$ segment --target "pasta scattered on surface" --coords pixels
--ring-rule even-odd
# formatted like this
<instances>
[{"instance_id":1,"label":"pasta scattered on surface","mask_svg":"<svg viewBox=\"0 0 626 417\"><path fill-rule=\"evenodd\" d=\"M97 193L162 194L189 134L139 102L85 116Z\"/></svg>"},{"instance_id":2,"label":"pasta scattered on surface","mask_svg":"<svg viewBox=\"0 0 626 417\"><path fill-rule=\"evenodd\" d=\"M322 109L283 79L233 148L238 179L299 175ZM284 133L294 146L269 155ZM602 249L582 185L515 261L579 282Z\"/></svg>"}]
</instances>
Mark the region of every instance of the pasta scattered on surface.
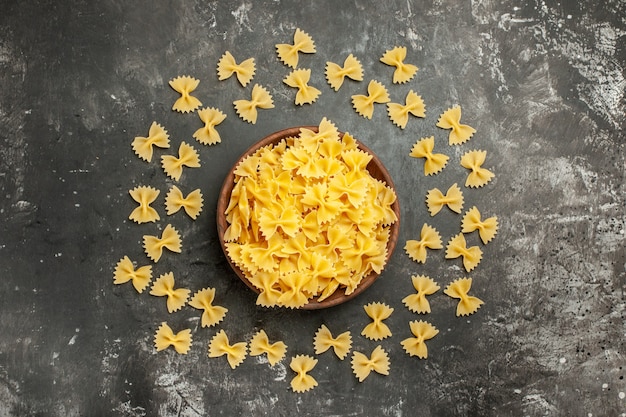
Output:
<instances>
[{"instance_id":1,"label":"pasta scattered on surface","mask_svg":"<svg viewBox=\"0 0 626 417\"><path fill-rule=\"evenodd\" d=\"M373 321L364 328L361 334L362 335L371 340L381 340L393 335L389 327L382 321L389 317L395 309L383 303L377 302L373 302L363 306L366 313Z\"/></svg>"},{"instance_id":2,"label":"pasta scattered on surface","mask_svg":"<svg viewBox=\"0 0 626 417\"><path fill-rule=\"evenodd\" d=\"M411 90L410 89L405 99L405 104L395 103L387 103L388 115L393 123L402 129L406 127L410 114L416 117L425 118L425 106L421 97Z\"/></svg>"},{"instance_id":3,"label":"pasta scattered on surface","mask_svg":"<svg viewBox=\"0 0 626 417\"><path fill-rule=\"evenodd\" d=\"M163 296L167 297L167 308L169 313L172 313L181 309L186 303L189 297L191 290L184 288L174 289L175 281L173 273L169 272L170 273L162 274L153 284L150 294L154 296Z\"/></svg>"},{"instance_id":4,"label":"pasta scattered on surface","mask_svg":"<svg viewBox=\"0 0 626 417\"><path fill-rule=\"evenodd\" d=\"M221 142L221 137L215 127L224 121L227 116L223 112L216 108L205 108L198 111L198 116L205 125L205 126L195 131L193 137L199 142L205 145L213 145Z\"/></svg>"},{"instance_id":5,"label":"pasta scattered on surface","mask_svg":"<svg viewBox=\"0 0 626 417\"><path fill-rule=\"evenodd\" d=\"M445 129L451 129L449 136L449 145L459 145L469 140L476 131L475 129L468 125L460 124L461 114L461 106L456 106L446 110L440 117L436 125L438 127Z\"/></svg>"},{"instance_id":6,"label":"pasta scattered on surface","mask_svg":"<svg viewBox=\"0 0 626 417\"><path fill-rule=\"evenodd\" d=\"M179 211L182 207L189 217L195 220L201 212L203 207L203 197L200 189L196 189L191 192L185 197L180 189L175 185L173 185L168 192L165 199L166 215L172 215Z\"/></svg>"},{"instance_id":7,"label":"pasta scattered on surface","mask_svg":"<svg viewBox=\"0 0 626 417\"><path fill-rule=\"evenodd\" d=\"M471 170L465 182L465 186L474 188L481 187L490 182L495 175L487 169L482 167L486 158L486 151L481 151L475 150L473 151L469 151L463 155L460 162L463 167Z\"/></svg>"},{"instance_id":8,"label":"pasta scattered on surface","mask_svg":"<svg viewBox=\"0 0 626 417\"><path fill-rule=\"evenodd\" d=\"M481 220L481 214L478 209L474 206L465 213L462 220L462 233L470 233L476 230L478 230L480 238L485 245L494 238L498 230L498 225L497 216L490 217L484 220Z\"/></svg>"},{"instance_id":9,"label":"pasta scattered on surface","mask_svg":"<svg viewBox=\"0 0 626 417\"><path fill-rule=\"evenodd\" d=\"M220 330L217 334L213 336L209 343L208 354L209 358L214 358L226 355L228 363L233 370L242 363L247 354L247 342L240 342L232 344L229 344L229 340L224 330Z\"/></svg>"},{"instance_id":10,"label":"pasta scattered on surface","mask_svg":"<svg viewBox=\"0 0 626 417\"><path fill-rule=\"evenodd\" d=\"M170 146L168 132L161 125L156 122L153 122L149 129L148 137L136 136L132 143L132 147L137 156L143 160L149 162L151 161L153 154L153 147L156 146L162 148L169 148Z\"/></svg>"},{"instance_id":11,"label":"pasta scattered on surface","mask_svg":"<svg viewBox=\"0 0 626 417\"><path fill-rule=\"evenodd\" d=\"M292 68L297 68L299 57L298 52L307 53L315 53L316 49L312 37L301 29L297 28L294 35L294 44L276 44L276 49L279 59L286 65Z\"/></svg>"},{"instance_id":12,"label":"pasta scattered on surface","mask_svg":"<svg viewBox=\"0 0 626 417\"><path fill-rule=\"evenodd\" d=\"M160 219L158 212L154 208L149 205L154 202L159 195L160 191L152 187L146 186L139 186L129 191L130 196L140 205L134 209L129 216L129 219L139 224L150 222L154 222Z\"/></svg>"},{"instance_id":13,"label":"pasta scattered on surface","mask_svg":"<svg viewBox=\"0 0 626 417\"><path fill-rule=\"evenodd\" d=\"M152 266L150 265L140 267L135 270L133 263L128 256L124 256L116 265L114 272L114 284L122 284L131 281L133 286L138 293L142 293L149 284L152 278Z\"/></svg>"},{"instance_id":14,"label":"pasta scattered on surface","mask_svg":"<svg viewBox=\"0 0 626 417\"><path fill-rule=\"evenodd\" d=\"M155 334L154 340L154 344L157 351L161 351L171 346L180 354L187 354L191 346L192 342L191 329L184 329L175 334L166 322L162 322Z\"/></svg>"},{"instance_id":15,"label":"pasta scattered on surface","mask_svg":"<svg viewBox=\"0 0 626 417\"><path fill-rule=\"evenodd\" d=\"M203 288L194 294L189 303L190 306L203 311L201 318L201 327L211 327L217 324L223 320L228 310L227 308L217 305L212 305L215 297L215 288Z\"/></svg>"},{"instance_id":16,"label":"pasta scattered on surface","mask_svg":"<svg viewBox=\"0 0 626 417\"><path fill-rule=\"evenodd\" d=\"M424 169L424 174L430 176L439 173L447 165L449 158L447 155L440 153L433 153L434 145L434 136L423 138L417 141L412 148L410 156L416 158L425 158Z\"/></svg>"},{"instance_id":17,"label":"pasta scattered on surface","mask_svg":"<svg viewBox=\"0 0 626 417\"><path fill-rule=\"evenodd\" d=\"M200 167L200 161L198 152L190 145L185 142L181 142L178 152L178 157L171 155L162 155L161 160L162 166L166 174L171 178L177 181L179 180L182 174L183 168L185 166L192 168Z\"/></svg>"},{"instance_id":18,"label":"pasta scattered on surface","mask_svg":"<svg viewBox=\"0 0 626 417\"><path fill-rule=\"evenodd\" d=\"M402 300L405 305L411 312L424 314L431 312L430 304L426 298L427 295L431 295L438 291L441 288L431 278L423 275L412 276L412 283L417 293L415 294L411 294Z\"/></svg>"},{"instance_id":19,"label":"pasta scattered on surface","mask_svg":"<svg viewBox=\"0 0 626 417\"><path fill-rule=\"evenodd\" d=\"M269 109L274 108L273 100L268 90L259 84L255 84L252 90L251 96L251 100L237 100L233 103L238 116L243 120L254 125L257 120L258 113L257 109Z\"/></svg>"},{"instance_id":20,"label":"pasta scattered on surface","mask_svg":"<svg viewBox=\"0 0 626 417\"><path fill-rule=\"evenodd\" d=\"M228 51L226 51L219 60L217 66L218 79L221 81L229 78L234 74L235 74L240 84L244 87L253 79L256 69L254 57L247 59L238 64L232 54Z\"/></svg>"},{"instance_id":21,"label":"pasta scattered on surface","mask_svg":"<svg viewBox=\"0 0 626 417\"><path fill-rule=\"evenodd\" d=\"M264 330L259 330L252 338L249 343L251 356L258 356L266 353L269 364L273 367L284 358L287 350L287 346L283 341L278 341L270 344L268 336Z\"/></svg>"},{"instance_id":22,"label":"pasta scattered on surface","mask_svg":"<svg viewBox=\"0 0 626 417\"><path fill-rule=\"evenodd\" d=\"M394 48L385 52L381 58L380 61L387 65L396 67L393 76L393 84L405 83L414 77L418 70L417 66L410 64L404 63L405 58L406 60L407 48L405 47L394 47Z\"/></svg>"},{"instance_id":23,"label":"pasta scattered on surface","mask_svg":"<svg viewBox=\"0 0 626 417\"><path fill-rule=\"evenodd\" d=\"M390 99L387 89L379 82L372 79L368 85L368 95L353 95L352 100L353 106L358 114L368 119L372 118L375 103L388 103Z\"/></svg>"},{"instance_id":24,"label":"pasta scattered on surface","mask_svg":"<svg viewBox=\"0 0 626 417\"><path fill-rule=\"evenodd\" d=\"M322 324L320 328L317 331L314 338L314 345L315 353L318 355L325 352L332 347L336 356L341 360L345 359L351 349L352 343L352 338L349 331L342 333L335 338L332 335L328 327Z\"/></svg>"},{"instance_id":25,"label":"pasta scattered on surface","mask_svg":"<svg viewBox=\"0 0 626 417\"><path fill-rule=\"evenodd\" d=\"M169 85L176 91L182 95L175 102L171 109L182 113L192 112L203 104L198 99L190 94L196 89L200 81L189 76L180 76L169 81Z\"/></svg>"},{"instance_id":26,"label":"pasta scattered on surface","mask_svg":"<svg viewBox=\"0 0 626 417\"><path fill-rule=\"evenodd\" d=\"M408 322L412 333L415 337L404 339L401 344L406 352L411 356L416 356L421 359L426 359L428 356L428 350L425 341L431 339L436 336L439 332L433 325L425 321L420 320L418 321L414 321Z\"/></svg>"},{"instance_id":27,"label":"pasta scattered on surface","mask_svg":"<svg viewBox=\"0 0 626 417\"><path fill-rule=\"evenodd\" d=\"M161 238L150 235L143 235L143 245L146 255L155 262L158 262L162 255L163 248L166 248L173 252L180 253L182 244L180 235L172 225L168 224L163 231Z\"/></svg>"},{"instance_id":28,"label":"pasta scattered on surface","mask_svg":"<svg viewBox=\"0 0 626 417\"><path fill-rule=\"evenodd\" d=\"M483 301L476 297L468 295L472 284L472 278L461 278L454 281L445 288L444 293L450 297L459 299L456 310L456 316L466 316L475 313L484 303Z\"/></svg>"},{"instance_id":29,"label":"pasta scattered on surface","mask_svg":"<svg viewBox=\"0 0 626 417\"><path fill-rule=\"evenodd\" d=\"M427 252L426 249L439 249L443 248L441 237L439 233L434 227L424 224L421 230L420 236L420 240L407 240L404 249L411 259L419 263L426 263Z\"/></svg>"},{"instance_id":30,"label":"pasta scattered on surface","mask_svg":"<svg viewBox=\"0 0 626 417\"><path fill-rule=\"evenodd\" d=\"M296 105L310 104L316 101L321 92L320 90L308 84L310 79L311 71L310 69L295 69L282 81L288 86L299 89L294 100Z\"/></svg>"},{"instance_id":31,"label":"pasta scattered on surface","mask_svg":"<svg viewBox=\"0 0 626 417\"><path fill-rule=\"evenodd\" d=\"M469 272L477 266L482 258L482 250L477 246L467 247L466 241L464 235L461 233L452 238L447 245L445 259L452 259L460 257L463 257L463 263L465 270Z\"/></svg>"},{"instance_id":32,"label":"pasta scattered on surface","mask_svg":"<svg viewBox=\"0 0 626 417\"><path fill-rule=\"evenodd\" d=\"M363 67L359 60L351 54L345 59L342 67L335 63L331 62L326 62L326 78L330 86L336 91L341 87L346 77L356 81L363 81Z\"/></svg>"},{"instance_id":33,"label":"pasta scattered on surface","mask_svg":"<svg viewBox=\"0 0 626 417\"><path fill-rule=\"evenodd\" d=\"M445 195L437 188L432 189L428 191L426 202L428 207L428 210L431 216L435 216L445 205L451 210L457 213L461 212L463 207L464 201L463 193L455 182L447 191Z\"/></svg>"},{"instance_id":34,"label":"pasta scattered on surface","mask_svg":"<svg viewBox=\"0 0 626 417\"><path fill-rule=\"evenodd\" d=\"M351 363L353 371L359 382L363 382L369 375L372 370L382 375L389 375L390 363L389 357L386 351L379 344L372 352L371 357L368 357L364 354L354 350Z\"/></svg>"},{"instance_id":35,"label":"pasta scattered on surface","mask_svg":"<svg viewBox=\"0 0 626 417\"><path fill-rule=\"evenodd\" d=\"M291 387L294 392L306 392L318 385L317 381L312 376L308 374L317 364L318 360L308 355L297 355L291 359L290 368L297 374L291 381Z\"/></svg>"}]
</instances>

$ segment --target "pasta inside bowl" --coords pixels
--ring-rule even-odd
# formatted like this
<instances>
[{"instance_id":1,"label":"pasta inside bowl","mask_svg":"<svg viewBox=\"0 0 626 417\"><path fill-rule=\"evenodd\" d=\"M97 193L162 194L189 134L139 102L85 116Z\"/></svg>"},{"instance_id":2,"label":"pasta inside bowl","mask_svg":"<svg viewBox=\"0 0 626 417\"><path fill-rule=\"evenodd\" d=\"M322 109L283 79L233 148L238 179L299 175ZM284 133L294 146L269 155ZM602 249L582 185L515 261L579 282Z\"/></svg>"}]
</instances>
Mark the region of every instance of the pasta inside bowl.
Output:
<instances>
[{"instance_id":1,"label":"pasta inside bowl","mask_svg":"<svg viewBox=\"0 0 626 417\"><path fill-rule=\"evenodd\" d=\"M243 282L258 294L257 304L268 307L279 306L291 308L316 309L330 307L352 299L365 290L377 279L391 256L398 239L400 210L392 180L387 170L371 150L346 133L339 132L331 122L323 119L319 126L294 127L275 132L251 146L239 159L226 176L219 196L217 210L217 228L221 246L231 267Z\"/></svg>"}]
</instances>

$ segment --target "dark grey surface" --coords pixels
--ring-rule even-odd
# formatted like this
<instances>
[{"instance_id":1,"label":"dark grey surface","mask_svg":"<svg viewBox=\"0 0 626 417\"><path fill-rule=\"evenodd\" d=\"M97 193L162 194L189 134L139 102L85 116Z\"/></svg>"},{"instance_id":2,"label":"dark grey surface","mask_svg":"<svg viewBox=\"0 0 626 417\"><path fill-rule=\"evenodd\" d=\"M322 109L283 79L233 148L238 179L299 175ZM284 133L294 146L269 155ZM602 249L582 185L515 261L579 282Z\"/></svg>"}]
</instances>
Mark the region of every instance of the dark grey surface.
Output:
<instances>
[{"instance_id":1,"label":"dark grey surface","mask_svg":"<svg viewBox=\"0 0 626 417\"><path fill-rule=\"evenodd\" d=\"M625 203L624 116L626 8L624 1L373 1L351 2L224 1L104 2L2 2L0 9L0 210L0 416L62 416L95 415L145 416L254 415L499 416L543 415L625 416ZM318 123L325 115L373 149L387 166L398 188L403 217L399 246L380 280L354 301L328 310L305 312L256 308L254 295L229 270L215 235L215 196L228 169L245 148L267 134L289 126ZM136 293L129 285L113 286L113 267L124 254L141 264L150 264L141 247L142 234L156 234L169 222L184 233L182 254L167 253L154 268L156 275L172 270L180 283L194 291L207 286L217 288L217 302L230 310L221 325L233 341L248 340L259 328L288 344L288 357L273 369L260 358L248 358L233 371L223 358L207 358L207 344L217 329L200 328L198 312L190 307L169 315L163 299ZM459 260L444 260L444 251L431 252L425 266L412 262L401 249L407 239L417 238L424 221L438 227L446 241L459 230L461 216L445 211L430 219L423 200L428 189L464 182L466 172L458 163L462 152L482 148L497 178L482 189L464 189L467 209L475 204L485 215L499 215L500 231L474 272L465 274ZM342 362L327 351L312 373L320 385L304 395L290 392L289 358L296 354L313 354L312 335L323 322L335 333L351 330L355 349L369 354L380 343L391 356L390 376L372 375L360 384L351 372L349 358ZM179 185L188 191L200 186L205 197L205 209L195 223L181 213L166 217L162 202L171 183L158 164L159 155L175 151L183 139L200 149L202 168L185 171ZM244 124L235 114L231 101L250 95L232 79L218 83L215 63L227 49L239 60L254 56L258 67L254 81L269 87L277 108L260 112L257 125ZM454 301L440 292L430 297L433 313L424 317L408 312L400 300L412 291L411 274L430 274L442 287L466 274L474 278L473 292L486 304L470 318L454 318ZM370 78L384 82L396 102L412 88L426 100L427 118L410 120L404 132L390 123L383 106L377 105L371 122L355 114L349 96L363 93ZM169 110L177 95L166 83L173 77L187 74L202 80L196 94L206 106L217 106L229 116L219 127L223 142L208 148L190 138L201 123L195 114L182 115ZM296 26L308 32L316 41L317 53L300 57L300 66L313 69L311 84L323 91L315 105L295 107L295 92L280 81L289 71L276 57L274 44L290 42ZM478 129L471 141L453 149L445 143L447 132L434 127L439 113L456 103L463 107L463 121ZM138 160L129 145L135 136L145 135L153 119L168 127L173 147L156 153L152 164ZM378 344L359 336L368 320L361 306L372 301L383 301L396 308L388 322L394 335ZM135 205L127 191L138 185L151 185L162 191L155 205L162 218L158 224L137 225L127 219ZM346 82L337 94L324 82L325 61L341 62L351 52L364 64L365 83ZM436 149L452 157L442 174L424 179L421 161L407 157L413 142L435 134ZM176 329L191 327L194 343L188 356L153 350L153 333L163 320ZM429 344L428 360L408 357L399 342L409 336L408 322L422 317L442 331ZM391 85L392 70L377 60L394 45L408 46L408 60L421 68L407 85Z\"/></svg>"}]
</instances>

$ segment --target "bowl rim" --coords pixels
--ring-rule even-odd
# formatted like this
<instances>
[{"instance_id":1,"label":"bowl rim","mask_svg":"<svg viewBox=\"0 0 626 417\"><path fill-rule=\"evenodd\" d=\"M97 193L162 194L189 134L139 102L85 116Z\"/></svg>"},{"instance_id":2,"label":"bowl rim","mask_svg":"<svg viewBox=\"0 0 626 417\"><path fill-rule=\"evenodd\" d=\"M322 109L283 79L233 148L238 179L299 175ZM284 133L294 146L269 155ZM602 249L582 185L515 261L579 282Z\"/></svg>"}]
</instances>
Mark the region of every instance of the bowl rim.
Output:
<instances>
[{"instance_id":1,"label":"bowl rim","mask_svg":"<svg viewBox=\"0 0 626 417\"><path fill-rule=\"evenodd\" d=\"M224 236L227 226L226 216L224 212L230 199L230 195L234 186L235 171L240 162L247 156L267 145L278 142L285 138L299 136L301 128L318 132L318 126L308 126L304 125L286 128L272 133L249 146L234 163L225 177L218 196L216 218L218 237L224 255L231 268L244 283L257 294L261 292L247 278L239 267L229 257L225 245ZM316 310L335 306L347 302L362 293L374 283L382 273L390 260L399 238L400 222L400 207L395 186L390 174L382 162L371 149L355 138L358 148L366 152L372 156L372 160L368 163L368 167L374 162L385 182L396 194L396 199L391 206L398 220L390 226L390 234L387 246L387 253L383 270L380 274L373 271L363 277L360 283L350 295L346 295L338 290L320 303L315 296L306 304L297 310ZM346 132L339 131L341 139Z\"/></svg>"}]
</instances>

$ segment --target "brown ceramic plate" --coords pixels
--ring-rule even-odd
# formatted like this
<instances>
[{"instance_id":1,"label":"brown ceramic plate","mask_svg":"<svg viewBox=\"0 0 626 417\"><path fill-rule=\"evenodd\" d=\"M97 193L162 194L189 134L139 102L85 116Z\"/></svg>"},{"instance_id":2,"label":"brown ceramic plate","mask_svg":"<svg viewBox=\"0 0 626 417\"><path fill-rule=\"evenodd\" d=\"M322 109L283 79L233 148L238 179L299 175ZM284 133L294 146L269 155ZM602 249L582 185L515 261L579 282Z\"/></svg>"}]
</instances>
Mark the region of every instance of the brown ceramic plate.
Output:
<instances>
[{"instance_id":1,"label":"brown ceramic plate","mask_svg":"<svg viewBox=\"0 0 626 417\"><path fill-rule=\"evenodd\" d=\"M222 249L231 267L241 280L250 288L258 294L259 290L251 284L237 265L232 262L226 251L224 239L224 234L228 226L224 212L228 205L234 185L235 169L244 158L266 145L275 144L286 138L298 136L301 128L305 128L317 132L318 126L302 126L289 128L270 134L251 146L236 162L226 176L219 195L217 207L217 229ZM311 299L302 309L312 310L330 307L343 303L355 297L367 289L380 275L372 271L369 275L365 276L355 290L349 295L345 295L341 288L324 300L319 303L316 298ZM384 182L395 191L395 187L390 175L378 157L357 139L358 147L371 155L372 159L366 168L372 177ZM386 262L388 262L394 250L399 236L400 218L400 210L397 198L391 207L399 220L390 226L390 236L387 247L387 255Z\"/></svg>"}]
</instances>

